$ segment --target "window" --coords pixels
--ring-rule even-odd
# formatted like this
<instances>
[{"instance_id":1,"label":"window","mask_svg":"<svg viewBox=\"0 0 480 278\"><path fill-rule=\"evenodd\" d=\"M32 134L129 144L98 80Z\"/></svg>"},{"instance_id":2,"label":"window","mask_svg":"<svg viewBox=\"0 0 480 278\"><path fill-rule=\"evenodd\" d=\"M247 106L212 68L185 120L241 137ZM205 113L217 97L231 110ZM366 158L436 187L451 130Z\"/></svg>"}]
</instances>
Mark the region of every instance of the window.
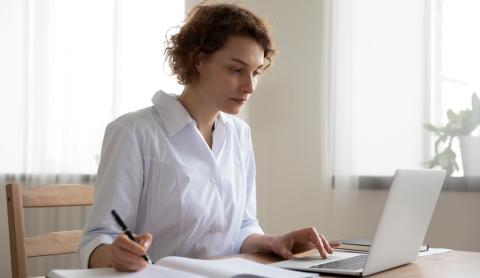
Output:
<instances>
[{"instance_id":1,"label":"window","mask_svg":"<svg viewBox=\"0 0 480 278\"><path fill-rule=\"evenodd\" d=\"M472 92L480 93L480 77L479 73L480 63L480 38L477 34L480 21L478 14L480 10L480 2L464 0L434 0L432 4L432 89L431 116L432 122L438 125L445 125L447 121L447 110L451 109L457 112L471 107ZM452 149L458 154L457 161L460 167L459 171L452 173L456 176L463 176L463 168L459 143L456 139ZM474 134L478 136L478 128Z\"/></svg>"},{"instance_id":2,"label":"window","mask_svg":"<svg viewBox=\"0 0 480 278\"><path fill-rule=\"evenodd\" d=\"M332 75L333 121L332 126L334 157L334 173L336 185L342 184L349 185L355 180L350 177L366 176L392 176L396 168L418 168L427 157L426 136L422 126L427 117L424 110L426 98L428 73L426 66L428 59L426 49L427 39L425 35L427 31L426 8L423 1L410 0L406 1L390 1L378 0L358 1L340 0L332 2Z\"/></svg>"},{"instance_id":3,"label":"window","mask_svg":"<svg viewBox=\"0 0 480 278\"><path fill-rule=\"evenodd\" d=\"M399 1L369 0L361 1L340 0L332 2L332 35L331 88L333 101L332 142L335 185L357 185L359 180L351 177L392 176L397 168L426 168L425 162L434 156L433 137L424 127L425 122L443 126L446 122L446 109L458 110L468 108L473 91L479 92L480 78L478 71L480 63L480 37L476 35L480 20L476 15L480 9L480 4L475 1L438 0L422 1L411 0ZM464 173L460 171L453 174L460 177ZM458 152L458 142L454 149Z\"/></svg>"},{"instance_id":4,"label":"window","mask_svg":"<svg viewBox=\"0 0 480 278\"><path fill-rule=\"evenodd\" d=\"M30 1L13 1L1 8L6 15L0 28L5 28L6 45L1 48L3 60L1 70L8 77L0 86L2 92L0 116L6 136L2 136L0 167L2 174L95 174L97 169L104 129L107 123L122 114L151 105L150 99L157 90L161 89L178 94L182 89L169 73L168 63L164 63L164 50L167 31L171 34L184 18L184 1L166 1L146 0L136 1L54 0Z\"/></svg>"}]
</instances>

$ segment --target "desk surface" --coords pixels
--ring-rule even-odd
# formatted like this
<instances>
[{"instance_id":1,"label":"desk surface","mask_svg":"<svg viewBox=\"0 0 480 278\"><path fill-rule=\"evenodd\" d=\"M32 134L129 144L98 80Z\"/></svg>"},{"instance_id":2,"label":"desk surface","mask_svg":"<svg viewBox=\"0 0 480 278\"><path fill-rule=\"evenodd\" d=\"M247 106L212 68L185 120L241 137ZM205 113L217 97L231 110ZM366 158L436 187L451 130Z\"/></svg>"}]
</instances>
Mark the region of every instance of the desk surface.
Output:
<instances>
[{"instance_id":1,"label":"desk surface","mask_svg":"<svg viewBox=\"0 0 480 278\"><path fill-rule=\"evenodd\" d=\"M409 264L375 274L368 277L433 277L437 278L448 277L480 277L480 252L454 251L432 255L428 256L418 257L414 263ZM263 263L271 263L279 261L280 258L272 255L254 254L241 254L235 256ZM322 274L321 277L340 277Z\"/></svg>"}]
</instances>

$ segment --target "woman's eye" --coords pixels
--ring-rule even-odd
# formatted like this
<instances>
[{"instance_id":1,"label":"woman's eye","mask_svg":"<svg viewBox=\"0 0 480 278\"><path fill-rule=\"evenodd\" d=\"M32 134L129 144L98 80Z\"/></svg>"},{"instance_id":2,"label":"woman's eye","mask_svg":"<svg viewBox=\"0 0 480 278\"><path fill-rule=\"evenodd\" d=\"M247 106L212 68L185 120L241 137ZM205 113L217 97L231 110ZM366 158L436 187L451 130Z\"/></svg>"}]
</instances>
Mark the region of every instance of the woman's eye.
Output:
<instances>
[{"instance_id":1,"label":"woman's eye","mask_svg":"<svg viewBox=\"0 0 480 278\"><path fill-rule=\"evenodd\" d=\"M238 74L242 72L242 69L240 68L231 68L231 71L234 73Z\"/></svg>"}]
</instances>

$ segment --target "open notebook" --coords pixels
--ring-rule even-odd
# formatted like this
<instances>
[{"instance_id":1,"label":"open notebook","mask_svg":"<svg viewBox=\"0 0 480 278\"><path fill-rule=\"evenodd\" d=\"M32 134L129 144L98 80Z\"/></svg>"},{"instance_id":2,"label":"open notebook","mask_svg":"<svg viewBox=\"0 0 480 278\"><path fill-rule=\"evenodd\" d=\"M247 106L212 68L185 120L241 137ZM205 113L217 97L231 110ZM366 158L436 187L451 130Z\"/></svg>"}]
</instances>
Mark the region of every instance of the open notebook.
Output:
<instances>
[{"instance_id":1,"label":"open notebook","mask_svg":"<svg viewBox=\"0 0 480 278\"><path fill-rule=\"evenodd\" d=\"M131 278L156 277L183 277L188 278L207 277L230 278L253 277L271 277L279 278L286 277L299 278L318 277L318 274L288 270L261 264L239 258L232 258L216 260L203 260L172 256L163 258L157 261L156 264L148 266L144 269L138 272L130 273L118 272L111 268L88 269L74 270L52 270L47 276L47 278L72 278L89 277L112 278L120 277Z\"/></svg>"}]
</instances>

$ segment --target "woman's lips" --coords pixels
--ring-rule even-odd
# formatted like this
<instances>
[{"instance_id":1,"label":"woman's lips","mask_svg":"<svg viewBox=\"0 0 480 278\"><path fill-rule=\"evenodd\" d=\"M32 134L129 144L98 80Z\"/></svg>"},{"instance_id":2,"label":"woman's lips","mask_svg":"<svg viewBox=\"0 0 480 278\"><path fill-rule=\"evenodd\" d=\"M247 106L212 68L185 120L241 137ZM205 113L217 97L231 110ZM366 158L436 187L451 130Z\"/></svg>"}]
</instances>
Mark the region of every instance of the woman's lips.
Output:
<instances>
[{"instance_id":1,"label":"woman's lips","mask_svg":"<svg viewBox=\"0 0 480 278\"><path fill-rule=\"evenodd\" d=\"M232 98L233 101L239 104L244 104L247 100L248 99L244 99Z\"/></svg>"}]
</instances>

